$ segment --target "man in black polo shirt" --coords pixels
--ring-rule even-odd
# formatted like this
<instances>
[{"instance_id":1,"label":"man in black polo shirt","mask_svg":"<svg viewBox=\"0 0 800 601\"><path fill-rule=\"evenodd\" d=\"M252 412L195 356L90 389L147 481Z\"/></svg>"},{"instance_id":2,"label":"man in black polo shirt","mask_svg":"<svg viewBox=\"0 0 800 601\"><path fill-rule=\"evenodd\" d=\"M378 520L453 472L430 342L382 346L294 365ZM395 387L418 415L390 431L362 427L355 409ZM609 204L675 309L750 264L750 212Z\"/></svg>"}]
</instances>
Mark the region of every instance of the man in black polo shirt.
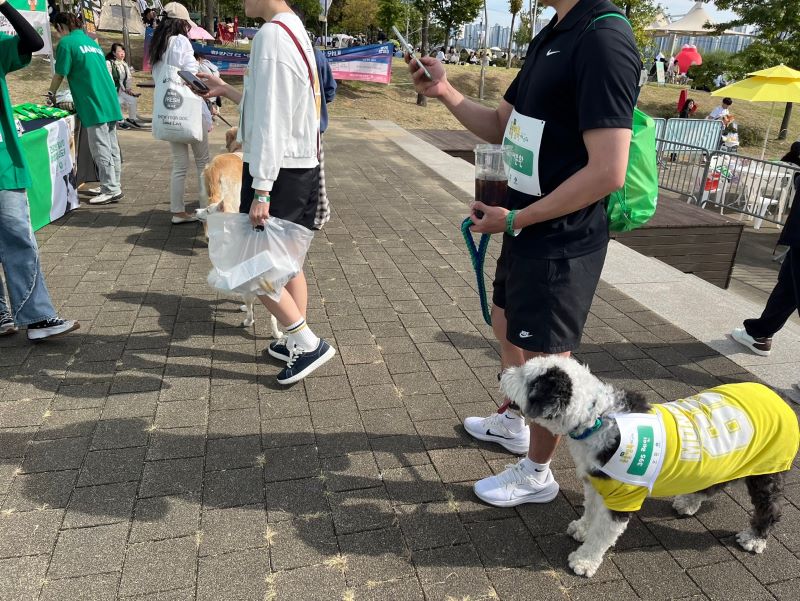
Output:
<instances>
[{"instance_id":1,"label":"man in black polo shirt","mask_svg":"<svg viewBox=\"0 0 800 601\"><path fill-rule=\"evenodd\" d=\"M421 59L433 76L430 81L413 61L409 65L418 92L441 100L464 126L490 143L502 143L513 150L506 208L473 204L474 233L506 233L494 283L492 318L494 331L502 347L502 367L515 366L536 355L569 354L577 348L603 266L609 237L603 199L623 184L627 166L633 112L642 65L630 26L615 6L606 0L543 0L558 13L529 45L525 64L495 111L465 98L448 83L443 65L430 57ZM464 428L475 438L496 442L512 452L528 455L514 466L474 484L479 498L498 507L551 501L560 490L548 466L559 439L535 424L530 430L519 413L510 407L486 418L467 417Z\"/></svg>"}]
</instances>

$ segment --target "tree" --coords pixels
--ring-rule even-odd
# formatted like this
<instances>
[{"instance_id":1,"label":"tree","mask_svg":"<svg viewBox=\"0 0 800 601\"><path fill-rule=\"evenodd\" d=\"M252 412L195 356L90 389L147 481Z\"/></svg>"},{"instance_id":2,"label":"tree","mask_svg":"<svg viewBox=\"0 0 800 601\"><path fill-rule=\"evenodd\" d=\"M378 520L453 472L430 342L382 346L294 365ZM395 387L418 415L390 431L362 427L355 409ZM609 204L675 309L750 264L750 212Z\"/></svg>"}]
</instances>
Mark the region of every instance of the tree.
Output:
<instances>
[{"instance_id":1,"label":"tree","mask_svg":"<svg viewBox=\"0 0 800 601\"><path fill-rule=\"evenodd\" d=\"M779 61L800 70L800 11L797 6L797 0L716 0L716 6L721 10L730 10L736 14L736 18L717 25L715 29L718 33L742 25L756 25L758 38L772 48L757 48L752 51L750 58L755 58L760 52L764 58L774 62L752 65L754 70L775 66ZM792 103L787 103L778 137L781 140L786 139L792 112Z\"/></svg>"},{"instance_id":2,"label":"tree","mask_svg":"<svg viewBox=\"0 0 800 601\"><path fill-rule=\"evenodd\" d=\"M507 63L506 67L510 69L512 57L512 50L514 38L514 27L517 14L522 10L523 0L509 0L509 9L512 15L511 26L508 45Z\"/></svg>"},{"instance_id":3,"label":"tree","mask_svg":"<svg viewBox=\"0 0 800 601\"><path fill-rule=\"evenodd\" d=\"M413 6L420 14L422 18L421 33L421 41L420 48L422 56L426 56L429 50L428 37L431 13L433 6L434 0L413 0ZM427 98L422 94L418 93L416 103L420 106L427 106Z\"/></svg>"},{"instance_id":4,"label":"tree","mask_svg":"<svg viewBox=\"0 0 800 601\"><path fill-rule=\"evenodd\" d=\"M631 24L636 42L642 56L644 56L644 50L652 44L652 34L645 29L652 24L660 10L659 5L650 0L625 0L620 3L625 13Z\"/></svg>"},{"instance_id":5,"label":"tree","mask_svg":"<svg viewBox=\"0 0 800 601\"><path fill-rule=\"evenodd\" d=\"M377 23L384 33L390 35L392 25L397 25L399 30L403 28L401 24L405 23L408 9L408 5L401 0L379 0L376 16Z\"/></svg>"},{"instance_id":6,"label":"tree","mask_svg":"<svg viewBox=\"0 0 800 601\"><path fill-rule=\"evenodd\" d=\"M520 14L520 24L516 32L513 32L512 37L518 48L526 46L530 43L533 37L533 33L531 25L530 13L523 11Z\"/></svg>"},{"instance_id":7,"label":"tree","mask_svg":"<svg viewBox=\"0 0 800 601\"><path fill-rule=\"evenodd\" d=\"M350 33L368 33L371 27L377 26L377 7L374 0L346 0L343 10L341 25Z\"/></svg>"},{"instance_id":8,"label":"tree","mask_svg":"<svg viewBox=\"0 0 800 601\"><path fill-rule=\"evenodd\" d=\"M431 15L444 27L445 33L445 45L449 45L449 41L452 33L463 25L474 21L482 8L483 0L432 0L428 3L431 5Z\"/></svg>"}]
</instances>

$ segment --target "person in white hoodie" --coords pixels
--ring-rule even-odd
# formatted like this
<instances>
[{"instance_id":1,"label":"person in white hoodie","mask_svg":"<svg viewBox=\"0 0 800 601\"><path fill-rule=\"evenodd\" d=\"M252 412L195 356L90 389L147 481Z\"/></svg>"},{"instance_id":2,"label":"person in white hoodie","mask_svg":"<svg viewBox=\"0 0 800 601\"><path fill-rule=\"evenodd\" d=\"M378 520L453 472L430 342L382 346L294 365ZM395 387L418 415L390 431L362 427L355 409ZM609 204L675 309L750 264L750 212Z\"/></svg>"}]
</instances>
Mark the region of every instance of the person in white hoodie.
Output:
<instances>
[{"instance_id":1,"label":"person in white hoodie","mask_svg":"<svg viewBox=\"0 0 800 601\"><path fill-rule=\"evenodd\" d=\"M243 172L240 212L248 213L254 227L263 226L270 217L281 218L313 230L319 201L319 121L321 97L314 52L303 23L284 0L244 0L245 14L251 18L261 18L265 21L253 40L248 68L244 78L244 91L240 92L212 74L198 73L210 88L205 97L225 96L240 105L239 138L243 145ZM271 356L288 362L277 378L279 384L289 385L303 379L334 356L335 349L314 334L305 321L307 305L307 283L302 272L287 284L279 302L260 295L262 302L284 327L288 337L270 344L266 350Z\"/></svg>"}]
</instances>

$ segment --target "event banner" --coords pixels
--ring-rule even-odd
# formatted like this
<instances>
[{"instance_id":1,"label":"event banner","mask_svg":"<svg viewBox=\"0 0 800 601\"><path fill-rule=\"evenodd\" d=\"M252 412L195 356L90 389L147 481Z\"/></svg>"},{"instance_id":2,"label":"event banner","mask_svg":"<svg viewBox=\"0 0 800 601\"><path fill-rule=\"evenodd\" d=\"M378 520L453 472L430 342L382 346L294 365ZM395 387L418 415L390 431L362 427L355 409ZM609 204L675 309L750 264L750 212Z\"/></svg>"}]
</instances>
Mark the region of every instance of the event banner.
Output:
<instances>
[{"instance_id":1,"label":"event banner","mask_svg":"<svg viewBox=\"0 0 800 601\"><path fill-rule=\"evenodd\" d=\"M10 0L10 4L15 7L26 20L35 28L42 38L44 42L44 47L39 51L33 54L38 55L52 55L52 46L46 0ZM4 16L0 15L0 32L10 35L16 35L16 33Z\"/></svg>"},{"instance_id":2,"label":"event banner","mask_svg":"<svg viewBox=\"0 0 800 601\"><path fill-rule=\"evenodd\" d=\"M329 61L335 80L353 80L389 84L391 80L391 74L393 51L393 43L352 47L350 48L325 50L325 55Z\"/></svg>"},{"instance_id":3,"label":"event banner","mask_svg":"<svg viewBox=\"0 0 800 601\"><path fill-rule=\"evenodd\" d=\"M81 8L81 13L83 18L84 30L91 38L96 39L97 35L97 25L99 21L99 17L101 12L101 5L100 0L81 0L80 4Z\"/></svg>"},{"instance_id":4,"label":"event banner","mask_svg":"<svg viewBox=\"0 0 800 601\"><path fill-rule=\"evenodd\" d=\"M78 198L75 183L74 117L71 116L48 124L43 127L24 134L21 139L23 151L29 167L33 185L27 190L33 230L37 230L61 217L67 212L78 207Z\"/></svg>"},{"instance_id":5,"label":"event banner","mask_svg":"<svg viewBox=\"0 0 800 601\"><path fill-rule=\"evenodd\" d=\"M192 43L194 51L202 55L213 63L219 70L222 75L244 75L249 61L250 56L249 51L235 50L222 46L215 46L194 41ZM149 47L152 36L153 30L148 28L145 36L144 45L143 70L148 71L152 70L149 58Z\"/></svg>"}]
</instances>

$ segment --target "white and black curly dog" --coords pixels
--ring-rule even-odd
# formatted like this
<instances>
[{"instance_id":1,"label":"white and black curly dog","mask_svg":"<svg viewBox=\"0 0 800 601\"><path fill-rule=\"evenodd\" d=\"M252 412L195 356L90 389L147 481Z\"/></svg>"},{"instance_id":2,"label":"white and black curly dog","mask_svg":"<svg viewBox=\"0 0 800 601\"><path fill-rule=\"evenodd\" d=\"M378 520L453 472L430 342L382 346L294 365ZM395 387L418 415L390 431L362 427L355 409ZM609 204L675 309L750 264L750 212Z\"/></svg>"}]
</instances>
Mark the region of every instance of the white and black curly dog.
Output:
<instances>
[{"instance_id":1,"label":"white and black curly dog","mask_svg":"<svg viewBox=\"0 0 800 601\"><path fill-rule=\"evenodd\" d=\"M521 367L505 370L500 385L507 398L519 407L523 415L557 435L569 436L568 443L579 477L584 483L584 515L568 525L567 533L583 544L569 555L569 565L576 574L591 577L601 565L605 553L625 530L632 512L638 510L646 497L676 497L672 505L679 515L694 515L706 499L732 481L744 479L754 507L750 527L737 534L737 541L747 552L763 553L769 534L781 516L780 496L785 473L789 470L800 445L800 432L796 415L780 397L763 385L751 383L721 385L686 399L651 406L641 394L614 389L590 373L589 369L573 359L552 356L532 359Z\"/></svg>"}]
</instances>

